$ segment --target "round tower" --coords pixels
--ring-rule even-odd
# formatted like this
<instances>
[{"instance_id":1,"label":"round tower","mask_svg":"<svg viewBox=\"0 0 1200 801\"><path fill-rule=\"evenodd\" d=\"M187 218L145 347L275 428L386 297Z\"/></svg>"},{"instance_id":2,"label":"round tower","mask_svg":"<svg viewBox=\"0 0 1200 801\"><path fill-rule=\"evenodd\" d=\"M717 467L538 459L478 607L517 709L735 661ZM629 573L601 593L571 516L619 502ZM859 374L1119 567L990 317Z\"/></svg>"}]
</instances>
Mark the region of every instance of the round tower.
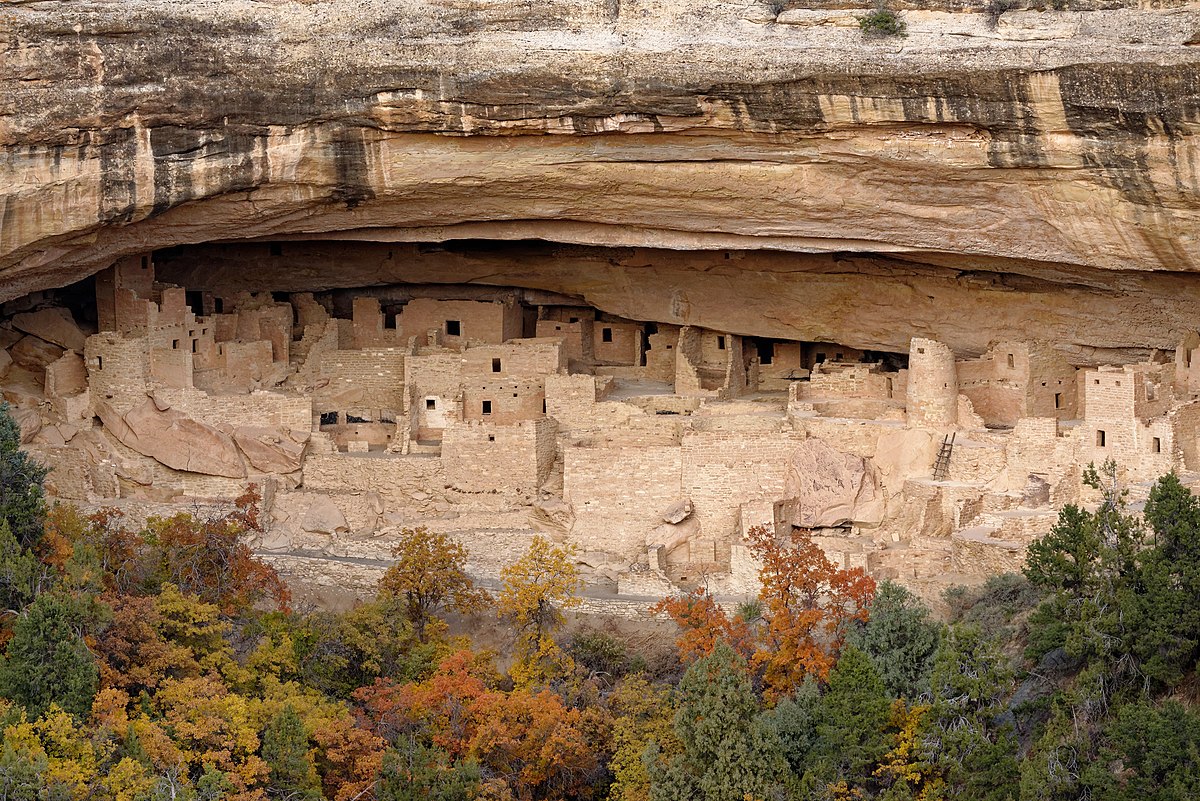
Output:
<instances>
[{"instance_id":1,"label":"round tower","mask_svg":"<svg viewBox=\"0 0 1200 801\"><path fill-rule=\"evenodd\" d=\"M958 388L954 354L946 345L931 339L913 338L911 342L907 380L907 421L910 426L938 428L954 427L957 423L958 401Z\"/></svg>"}]
</instances>

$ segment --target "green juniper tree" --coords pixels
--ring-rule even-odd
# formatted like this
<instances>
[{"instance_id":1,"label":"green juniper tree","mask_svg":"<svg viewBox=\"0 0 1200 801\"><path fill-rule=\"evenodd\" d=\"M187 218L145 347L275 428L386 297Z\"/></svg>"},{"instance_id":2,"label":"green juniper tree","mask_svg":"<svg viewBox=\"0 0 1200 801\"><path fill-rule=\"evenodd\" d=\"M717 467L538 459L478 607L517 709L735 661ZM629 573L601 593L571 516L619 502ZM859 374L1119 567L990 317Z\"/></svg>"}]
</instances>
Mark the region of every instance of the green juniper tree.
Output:
<instances>
[{"instance_id":1,"label":"green juniper tree","mask_svg":"<svg viewBox=\"0 0 1200 801\"><path fill-rule=\"evenodd\" d=\"M674 721L674 727L684 752L663 764L653 745L647 755L652 801L744 801L747 797L766 798L774 791L787 768L773 730L759 714L759 705L750 682L745 662L728 644L720 642L711 655L694 663L686 672L679 685L678 708Z\"/></svg>"},{"instance_id":2,"label":"green juniper tree","mask_svg":"<svg viewBox=\"0 0 1200 801\"><path fill-rule=\"evenodd\" d=\"M11 415L8 403L4 402L0 404L0 519L7 520L12 533L22 548L30 548L40 542L44 532L45 502L42 484L48 471L20 449L21 439L20 428Z\"/></svg>"}]
</instances>

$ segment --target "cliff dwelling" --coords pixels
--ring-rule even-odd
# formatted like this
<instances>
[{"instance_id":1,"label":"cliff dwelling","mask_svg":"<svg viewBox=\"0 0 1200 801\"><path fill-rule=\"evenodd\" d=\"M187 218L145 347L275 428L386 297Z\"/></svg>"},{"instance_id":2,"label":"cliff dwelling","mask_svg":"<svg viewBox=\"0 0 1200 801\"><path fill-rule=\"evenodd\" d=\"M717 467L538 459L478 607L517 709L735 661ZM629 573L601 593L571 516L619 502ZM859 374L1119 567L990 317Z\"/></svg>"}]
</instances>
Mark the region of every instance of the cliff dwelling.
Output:
<instances>
[{"instance_id":1,"label":"cliff dwelling","mask_svg":"<svg viewBox=\"0 0 1200 801\"><path fill-rule=\"evenodd\" d=\"M1136 503L1148 482L1169 469L1195 480L1200 386L1200 156L1194 139L1200 113L1195 12L1176 4L1069 11L914 11L902 44L865 38L848 11L769 4L567 4L506 15L487 4L254 3L252 31L227 4L156 4L143 15L120 4L23 4L0 28L0 260L0 389L20 421L26 446L50 468L50 494L89 509L115 505L133 519L223 503L260 485L269 530L253 545L294 582L371 588L400 529L424 526L466 544L475 576L492 580L538 533L574 546L595 599L645 609L644 599L703 583L722 596L753 595L756 572L743 538L750 527L807 528L835 562L895 579L934 599L944 586L1019 567L1027 543L1049 529L1064 503L1090 500L1080 474L1087 463L1115 459Z\"/></svg>"},{"instance_id":2,"label":"cliff dwelling","mask_svg":"<svg viewBox=\"0 0 1200 801\"><path fill-rule=\"evenodd\" d=\"M1063 504L1085 500L1081 466L1113 458L1136 491L1164 472L1199 470L1200 335L1190 334L1173 349L1121 350L1122 362L1079 364L1077 344L1007 336L970 351L984 332L948 330L959 352L895 319L895 331L857 330L853 312L819 338L787 338L778 324L763 324L751 299L724 328L695 323L695 307L707 299L702 282L673 282L665 312L642 318L611 313L571 290L570 272L626 259L649 283L688 254L471 241L441 245L291 241L183 246L127 256L78 283L9 300L2 308L3 387L30 450L52 469L47 485L54 497L88 508L117 507L133 519L223 503L254 483L262 489L268 530L253 546L293 581L370 589L401 529L422 526L467 545L475 575L491 581L540 534L574 545L593 593L629 605L702 584L723 597L755 594L758 572L744 539L752 526L809 530L833 562L899 581L934 599L946 586L1020 568L1026 544L1049 530ZM710 261L772 261L767 254L697 255ZM471 278L482 266L490 271L487 284ZM535 279L506 283L523 268Z\"/></svg>"}]
</instances>

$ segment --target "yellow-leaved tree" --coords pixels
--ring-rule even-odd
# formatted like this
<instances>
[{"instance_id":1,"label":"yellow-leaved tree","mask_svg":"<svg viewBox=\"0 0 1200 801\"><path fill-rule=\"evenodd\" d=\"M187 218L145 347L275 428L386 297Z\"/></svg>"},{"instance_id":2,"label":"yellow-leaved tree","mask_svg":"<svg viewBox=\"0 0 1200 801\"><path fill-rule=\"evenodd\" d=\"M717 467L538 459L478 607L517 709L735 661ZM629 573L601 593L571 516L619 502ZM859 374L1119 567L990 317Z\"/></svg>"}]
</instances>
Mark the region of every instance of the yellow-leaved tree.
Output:
<instances>
[{"instance_id":1,"label":"yellow-leaved tree","mask_svg":"<svg viewBox=\"0 0 1200 801\"><path fill-rule=\"evenodd\" d=\"M500 572L504 583L497 604L499 615L513 624L517 631L514 663L510 672L515 685L524 688L546 684L555 678L569 673L573 668L573 662L554 641L553 634L565 621L563 610L579 605L580 581L570 546L558 546L539 536L534 538L526 555Z\"/></svg>"},{"instance_id":2,"label":"yellow-leaved tree","mask_svg":"<svg viewBox=\"0 0 1200 801\"><path fill-rule=\"evenodd\" d=\"M461 614L470 614L481 610L491 601L486 592L477 588L466 571L467 551L462 545L440 533L432 533L423 527L402 530L400 542L392 549L396 561L380 580L378 589L381 597L392 597L403 602L407 619L422 642L427 641L429 627L441 610L450 609Z\"/></svg>"}]
</instances>

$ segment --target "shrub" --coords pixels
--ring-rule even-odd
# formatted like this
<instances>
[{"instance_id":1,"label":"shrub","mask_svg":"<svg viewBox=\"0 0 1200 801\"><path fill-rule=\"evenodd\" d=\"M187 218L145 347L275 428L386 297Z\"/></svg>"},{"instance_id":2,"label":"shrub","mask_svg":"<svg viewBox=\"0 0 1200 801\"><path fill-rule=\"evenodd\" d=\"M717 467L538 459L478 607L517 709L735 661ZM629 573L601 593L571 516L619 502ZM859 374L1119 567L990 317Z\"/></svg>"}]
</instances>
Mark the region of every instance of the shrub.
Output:
<instances>
[{"instance_id":1,"label":"shrub","mask_svg":"<svg viewBox=\"0 0 1200 801\"><path fill-rule=\"evenodd\" d=\"M871 12L858 18L860 27L865 36L872 37L895 36L905 36L906 24L897 14L881 5Z\"/></svg>"}]
</instances>

